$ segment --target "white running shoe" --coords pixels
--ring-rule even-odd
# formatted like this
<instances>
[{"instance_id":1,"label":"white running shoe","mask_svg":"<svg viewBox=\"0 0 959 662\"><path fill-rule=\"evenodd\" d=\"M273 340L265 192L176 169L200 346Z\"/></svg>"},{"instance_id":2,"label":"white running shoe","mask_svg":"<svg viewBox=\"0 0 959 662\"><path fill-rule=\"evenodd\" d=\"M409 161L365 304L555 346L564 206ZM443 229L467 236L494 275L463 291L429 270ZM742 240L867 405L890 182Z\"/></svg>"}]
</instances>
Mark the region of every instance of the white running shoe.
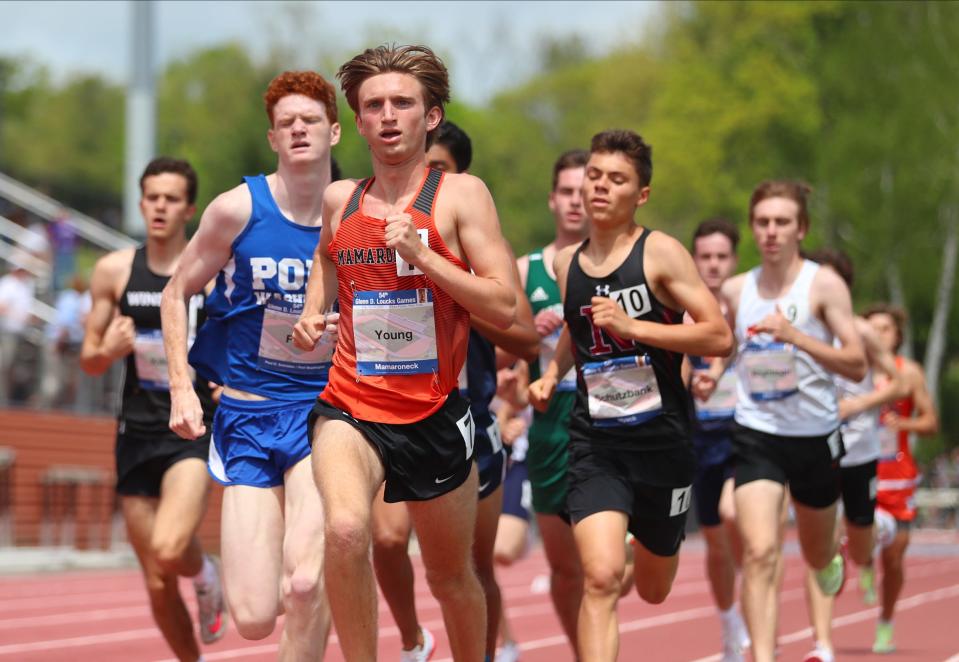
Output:
<instances>
[{"instance_id":1,"label":"white running shoe","mask_svg":"<svg viewBox=\"0 0 959 662\"><path fill-rule=\"evenodd\" d=\"M740 612L734 608L730 618L722 618L723 662L741 662L745 659L743 654L751 645L751 640Z\"/></svg>"},{"instance_id":2,"label":"white running shoe","mask_svg":"<svg viewBox=\"0 0 959 662\"><path fill-rule=\"evenodd\" d=\"M217 641L223 637L227 628L227 613L222 588L220 563L217 557L210 555L209 559L216 571L210 584L202 587L195 585L198 607L198 617L200 634L202 642L208 645Z\"/></svg>"},{"instance_id":3,"label":"white running shoe","mask_svg":"<svg viewBox=\"0 0 959 662\"><path fill-rule=\"evenodd\" d=\"M435 647L435 641L431 632L426 627L419 627L423 637L423 644L417 646L410 650L401 650L400 657L400 662L426 662L432 657Z\"/></svg>"},{"instance_id":4,"label":"white running shoe","mask_svg":"<svg viewBox=\"0 0 959 662\"><path fill-rule=\"evenodd\" d=\"M517 662L520 658L520 650L516 642L509 641L503 644L496 653L495 662Z\"/></svg>"}]
</instances>

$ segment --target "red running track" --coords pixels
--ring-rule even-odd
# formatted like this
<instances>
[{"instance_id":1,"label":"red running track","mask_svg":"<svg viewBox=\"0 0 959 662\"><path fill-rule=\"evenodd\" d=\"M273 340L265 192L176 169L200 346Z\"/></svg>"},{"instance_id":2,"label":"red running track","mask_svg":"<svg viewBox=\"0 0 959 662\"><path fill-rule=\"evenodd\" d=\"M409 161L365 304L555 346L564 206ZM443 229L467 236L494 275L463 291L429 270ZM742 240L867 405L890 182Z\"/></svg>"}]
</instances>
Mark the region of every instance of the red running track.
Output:
<instances>
[{"instance_id":1,"label":"red running track","mask_svg":"<svg viewBox=\"0 0 959 662\"><path fill-rule=\"evenodd\" d=\"M76 572L0 578L0 661L95 661L154 662L171 660L171 654L153 623L138 571L128 570ZM919 533L908 557L907 578L896 621L897 653L877 657L870 652L878 609L863 607L853 581L838 601L834 623L834 639L839 660L873 660L923 662L959 662L959 533ZM695 535L684 546L679 572L671 596L659 607L642 603L634 593L620 602L621 661L719 661L720 630L704 576L702 543ZM511 624L521 644L524 662L564 662L572 658L549 601L544 557L539 549L513 567L498 571ZM780 639L782 662L799 661L812 646L802 589L803 566L794 552L787 554L787 571L781 598ZM223 640L204 650L205 660L276 660L278 633L260 642L245 642L231 629ZM417 596L421 622L438 634L438 648L432 662L450 662L438 606L430 596L417 557ZM398 659L399 637L382 599L380 603L380 660ZM334 635L325 659L343 660ZM191 610L196 610L191 588L183 583Z\"/></svg>"}]
</instances>

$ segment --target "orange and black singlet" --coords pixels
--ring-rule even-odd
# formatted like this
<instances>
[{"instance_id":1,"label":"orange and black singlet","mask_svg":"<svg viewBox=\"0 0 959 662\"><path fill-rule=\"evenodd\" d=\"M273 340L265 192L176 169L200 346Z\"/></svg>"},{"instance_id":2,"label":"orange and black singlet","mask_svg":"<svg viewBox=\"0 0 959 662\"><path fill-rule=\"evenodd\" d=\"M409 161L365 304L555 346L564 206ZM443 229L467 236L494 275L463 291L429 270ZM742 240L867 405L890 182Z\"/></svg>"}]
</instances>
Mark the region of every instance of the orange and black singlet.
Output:
<instances>
[{"instance_id":1,"label":"orange and black singlet","mask_svg":"<svg viewBox=\"0 0 959 662\"><path fill-rule=\"evenodd\" d=\"M328 384L320 397L359 420L396 424L415 423L437 411L455 387L467 353L470 314L417 268L399 259L394 249L386 247L384 236L386 221L363 214L363 200L373 180L359 181L344 209L339 226L329 246L328 255L337 267L338 295L340 310L339 337ZM441 171L427 169L419 191L405 211L411 216L422 241L436 253L466 272L469 268L445 245L434 223L435 202L444 177Z\"/></svg>"}]
</instances>

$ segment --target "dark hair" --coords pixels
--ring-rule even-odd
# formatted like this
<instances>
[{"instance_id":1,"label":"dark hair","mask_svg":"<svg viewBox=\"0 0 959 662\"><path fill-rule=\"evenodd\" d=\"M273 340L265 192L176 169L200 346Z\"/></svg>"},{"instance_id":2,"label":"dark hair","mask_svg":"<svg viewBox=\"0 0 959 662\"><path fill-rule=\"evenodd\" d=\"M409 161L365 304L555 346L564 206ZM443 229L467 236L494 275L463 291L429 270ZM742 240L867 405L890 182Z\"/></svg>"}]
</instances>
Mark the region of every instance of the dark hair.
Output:
<instances>
[{"instance_id":1,"label":"dark hair","mask_svg":"<svg viewBox=\"0 0 959 662\"><path fill-rule=\"evenodd\" d=\"M166 173L171 173L183 176L187 182L187 200L191 205L195 203L197 195L198 182L196 173L190 163L185 160L162 156L151 160L144 170L139 180L142 195L144 191L144 182L146 178Z\"/></svg>"},{"instance_id":2,"label":"dark hair","mask_svg":"<svg viewBox=\"0 0 959 662\"><path fill-rule=\"evenodd\" d=\"M340 79L341 87L352 110L358 114L358 96L359 88L365 80L376 75L393 72L411 75L420 82L424 90L424 102L427 112L434 107L439 107L442 113L450 98L449 78L447 68L440 58L429 48L423 45L398 46L394 45L380 45L373 49L367 49L342 65L336 75ZM436 129L427 133L427 148L431 145Z\"/></svg>"},{"instance_id":3,"label":"dark hair","mask_svg":"<svg viewBox=\"0 0 959 662\"><path fill-rule=\"evenodd\" d=\"M450 153L456 163L457 171L461 173L467 171L472 161L472 147L470 138L460 127L448 120L444 120L438 127L432 144L444 146Z\"/></svg>"},{"instance_id":4,"label":"dark hair","mask_svg":"<svg viewBox=\"0 0 959 662\"><path fill-rule=\"evenodd\" d=\"M573 149L565 152L558 157L553 166L552 181L552 186L551 190L555 190L558 184L559 175L563 170L579 168L584 168L589 159L589 154L586 150L578 149Z\"/></svg>"},{"instance_id":5,"label":"dark hair","mask_svg":"<svg viewBox=\"0 0 959 662\"><path fill-rule=\"evenodd\" d=\"M338 163L335 158L331 157L330 161L331 167L331 182L339 181L339 180L343 179L341 169Z\"/></svg>"},{"instance_id":6,"label":"dark hair","mask_svg":"<svg viewBox=\"0 0 959 662\"><path fill-rule=\"evenodd\" d=\"M842 250L831 248L820 248L806 252L801 252L803 257L819 264L831 267L846 283L849 288L852 288L854 280L854 271L851 258Z\"/></svg>"},{"instance_id":7,"label":"dark hair","mask_svg":"<svg viewBox=\"0 0 959 662\"><path fill-rule=\"evenodd\" d=\"M271 81L264 95L265 108L271 125L274 121L273 110L279 100L287 96L299 94L315 100L324 106L328 121L332 124L338 122L338 116L334 86L317 73L312 71L284 71Z\"/></svg>"},{"instance_id":8,"label":"dark hair","mask_svg":"<svg viewBox=\"0 0 959 662\"><path fill-rule=\"evenodd\" d=\"M590 149L590 153L621 153L631 161L639 179L640 187L650 186L652 176L652 147L645 142L640 135L630 130L623 130L615 129L601 132L593 136Z\"/></svg>"},{"instance_id":9,"label":"dark hair","mask_svg":"<svg viewBox=\"0 0 959 662\"><path fill-rule=\"evenodd\" d=\"M882 314L887 315L892 319L897 331L897 340L895 348L897 352L903 341L906 326L908 319L906 311L901 307L885 302L873 303L863 313L864 318L868 319L875 315Z\"/></svg>"},{"instance_id":10,"label":"dark hair","mask_svg":"<svg viewBox=\"0 0 959 662\"><path fill-rule=\"evenodd\" d=\"M749 209L750 223L753 219L753 210L758 203L766 199L778 197L786 198L795 201L799 207L798 218L800 228L808 229L810 222L808 211L807 199L812 190L810 186L804 182L785 180L767 180L758 185L751 196Z\"/></svg>"},{"instance_id":11,"label":"dark hair","mask_svg":"<svg viewBox=\"0 0 959 662\"><path fill-rule=\"evenodd\" d=\"M695 255L696 240L713 234L721 234L728 238L731 243L733 254L737 252L738 244L740 237L738 229L735 224L723 217L715 217L704 221L699 224L694 232L692 239L691 252Z\"/></svg>"}]
</instances>

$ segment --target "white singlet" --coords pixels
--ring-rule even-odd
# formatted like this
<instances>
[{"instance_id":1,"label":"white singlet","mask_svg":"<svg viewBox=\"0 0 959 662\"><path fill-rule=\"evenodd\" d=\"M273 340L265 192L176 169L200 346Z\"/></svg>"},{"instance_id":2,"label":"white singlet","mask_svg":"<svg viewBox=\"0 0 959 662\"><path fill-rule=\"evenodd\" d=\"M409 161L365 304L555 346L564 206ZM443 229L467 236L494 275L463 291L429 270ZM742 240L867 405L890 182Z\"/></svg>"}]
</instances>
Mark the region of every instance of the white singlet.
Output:
<instances>
[{"instance_id":1,"label":"white singlet","mask_svg":"<svg viewBox=\"0 0 959 662\"><path fill-rule=\"evenodd\" d=\"M880 454L879 429L879 408L874 408L865 411L842 422L841 430L846 453L840 461L841 466L846 467L858 466L878 459ZM872 393L875 388L871 368L861 382L853 382L839 375L833 375L839 398L851 398ZM839 346L838 340L833 344Z\"/></svg>"},{"instance_id":2,"label":"white singlet","mask_svg":"<svg viewBox=\"0 0 959 662\"><path fill-rule=\"evenodd\" d=\"M740 351L737 357L738 382L735 421L744 427L781 436L812 437L829 435L839 426L836 388L831 375L808 354L792 346L773 343L767 335L752 336L749 330L778 307L787 320L800 332L829 344L833 342L832 334L810 309L810 289L819 265L805 259L799 273L787 294L777 299L761 299L758 290L759 268L755 268L746 275L737 310L735 332ZM746 346L755 347L756 351L743 350Z\"/></svg>"}]
</instances>

